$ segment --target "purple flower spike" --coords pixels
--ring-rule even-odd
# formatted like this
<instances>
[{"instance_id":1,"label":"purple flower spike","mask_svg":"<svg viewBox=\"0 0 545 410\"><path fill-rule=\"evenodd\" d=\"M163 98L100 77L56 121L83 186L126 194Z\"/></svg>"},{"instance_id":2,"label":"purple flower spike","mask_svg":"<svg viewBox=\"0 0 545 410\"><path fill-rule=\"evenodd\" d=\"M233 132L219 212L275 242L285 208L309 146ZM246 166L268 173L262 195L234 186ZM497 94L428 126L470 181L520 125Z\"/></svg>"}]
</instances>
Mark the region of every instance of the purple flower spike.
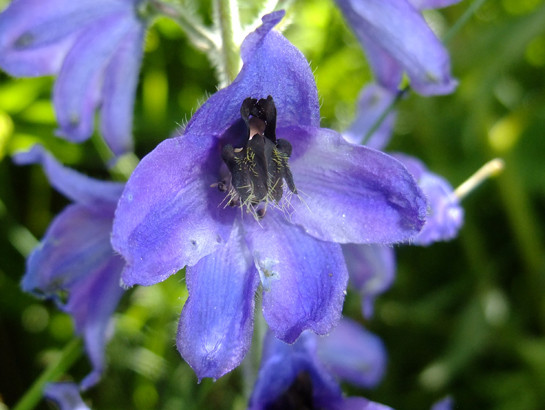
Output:
<instances>
[{"instance_id":1,"label":"purple flower spike","mask_svg":"<svg viewBox=\"0 0 545 410\"><path fill-rule=\"evenodd\" d=\"M41 163L52 185L75 202L59 214L52 222L40 244L31 254L27 261L27 269L22 281L23 290L44 298L53 299L61 309L72 316L77 333L83 336L87 353L94 369L81 383L81 388L86 389L97 383L104 369L104 349L108 334L108 324L123 292L119 284L124 262L122 258L115 254L110 244L110 236L115 207L123 188L122 184L94 180L62 166L40 146L35 146L31 151L15 155L14 160L19 164ZM66 302L61 295L69 293Z\"/></svg>"},{"instance_id":2,"label":"purple flower spike","mask_svg":"<svg viewBox=\"0 0 545 410\"><path fill-rule=\"evenodd\" d=\"M450 59L448 53L427 24L416 8L407 0L336 0L346 19L364 48L378 83L394 92L397 90L404 71L409 75L411 86L418 94L426 95L449 94L455 89L457 82L452 77L450 71Z\"/></svg>"},{"instance_id":3,"label":"purple flower spike","mask_svg":"<svg viewBox=\"0 0 545 410\"><path fill-rule=\"evenodd\" d=\"M307 331L292 345L288 345L277 339L269 332L265 338L261 365L248 408L252 410L275 409L313 408L342 410L347 409L387 410L389 407L358 397L343 397L340 387L330 371L330 364L340 362L337 360L329 361L327 356L338 356L339 348L347 339L339 339L328 345L326 340L333 336L321 338ZM344 353L349 361L348 353L354 353L355 364L364 365L361 357L356 356L367 349L367 344L353 347ZM352 337L357 336L356 341L367 343L371 339L361 339L363 329L358 329L345 335ZM330 348L334 349L331 354L324 352ZM370 368L362 369L362 373L369 372ZM357 326L354 322L347 326ZM322 356L326 356L326 360L322 360ZM371 345L371 351L375 351Z\"/></svg>"},{"instance_id":4,"label":"purple flower spike","mask_svg":"<svg viewBox=\"0 0 545 410\"><path fill-rule=\"evenodd\" d=\"M14 0L0 16L0 67L14 77L31 77L47 75L57 75L53 99L59 127L58 134L73 142L81 142L90 137L94 128L94 112L101 106L101 131L107 143L116 155L132 150L132 136L133 104L142 56L142 46L147 23L138 17L137 12L140 0Z\"/></svg>"},{"instance_id":5,"label":"purple flower spike","mask_svg":"<svg viewBox=\"0 0 545 410\"><path fill-rule=\"evenodd\" d=\"M44 395L46 398L55 402L60 410L90 410L90 408L85 404L80 395L79 389L74 383L64 382L60 382L58 383L53 383L47 384L44 390Z\"/></svg>"},{"instance_id":6,"label":"purple flower spike","mask_svg":"<svg viewBox=\"0 0 545 410\"><path fill-rule=\"evenodd\" d=\"M348 275L339 243L391 243L405 241L417 234L424 222L426 202L414 180L400 162L375 150L350 144L334 131L319 128L319 111L317 91L312 73L303 55L280 34L271 30L285 14L281 11L264 16L262 26L248 36L242 45L243 68L232 84L216 93L195 113L182 136L164 141L141 161L128 181L116 211L112 237L112 245L128 262L121 278L126 285L149 285L162 281L185 266L189 297L181 315L177 343L179 351L196 372L199 379L206 377L218 378L238 365L249 348L253 324L254 293L260 281L263 289L263 314L274 336L292 344L305 329L326 335L339 320Z\"/></svg>"},{"instance_id":7,"label":"purple flower spike","mask_svg":"<svg viewBox=\"0 0 545 410\"><path fill-rule=\"evenodd\" d=\"M464 211L458 198L454 193L454 190L448 181L442 177L429 171L421 161L413 157L396 153L394 156L405 164L410 173L414 176L418 184L428 199L429 207L427 221L422 230L411 242L412 244L426 246L438 241L447 241L456 237L463 223L464 217Z\"/></svg>"}]
</instances>

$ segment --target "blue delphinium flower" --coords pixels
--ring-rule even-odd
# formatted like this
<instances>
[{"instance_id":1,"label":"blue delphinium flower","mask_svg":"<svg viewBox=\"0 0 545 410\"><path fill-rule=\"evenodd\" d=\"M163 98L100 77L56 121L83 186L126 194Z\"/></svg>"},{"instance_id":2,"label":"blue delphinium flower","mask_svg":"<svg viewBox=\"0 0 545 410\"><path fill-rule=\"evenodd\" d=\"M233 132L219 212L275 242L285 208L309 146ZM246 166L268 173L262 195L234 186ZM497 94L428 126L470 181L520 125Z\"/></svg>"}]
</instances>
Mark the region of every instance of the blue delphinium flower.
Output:
<instances>
[{"instance_id":1,"label":"blue delphinium flower","mask_svg":"<svg viewBox=\"0 0 545 410\"><path fill-rule=\"evenodd\" d=\"M53 299L61 309L72 316L77 333L83 337L87 354L93 367L92 371L81 383L81 388L86 389L97 383L104 369L104 352L109 321L123 292L119 284L124 261L120 256L115 254L110 243L110 236L115 208L123 188L123 184L92 179L62 166L38 145L28 152L17 154L13 159L19 164L41 163L48 178L53 187L75 202L62 211L52 222L40 244L29 256L25 274L22 281L23 290L44 298ZM67 292L68 296L66 302L64 296Z\"/></svg>"},{"instance_id":2,"label":"blue delphinium flower","mask_svg":"<svg viewBox=\"0 0 545 410\"><path fill-rule=\"evenodd\" d=\"M460 0L445 0L441 1L427 0L335 0L365 51L377 83L393 92L397 90L402 78L403 72L407 73L413 90L422 95L448 94L454 90L457 84L450 74L450 59L448 53L427 24L419 11L420 8L433 8L449 5Z\"/></svg>"},{"instance_id":3,"label":"blue delphinium flower","mask_svg":"<svg viewBox=\"0 0 545 410\"><path fill-rule=\"evenodd\" d=\"M265 338L261 365L249 404L249 410L274 409L349 409L386 410L390 407L359 397L343 397L337 378L364 387L373 387L382 379L385 363L385 354L383 345L379 338L365 330L358 323L342 319L332 333L325 337L319 337L312 333L306 331L292 346L277 339L269 332Z\"/></svg>"},{"instance_id":4,"label":"blue delphinium flower","mask_svg":"<svg viewBox=\"0 0 545 410\"><path fill-rule=\"evenodd\" d=\"M18 77L31 77L57 74L53 97L57 119L60 126L57 134L75 142L80 142L90 137L93 131L95 110L100 106L101 117L100 130L107 143L116 155L132 150L132 132L133 106L143 49L143 41L147 23L137 15L141 0L14 0L0 15L0 67L11 75Z\"/></svg>"},{"instance_id":5,"label":"blue delphinium flower","mask_svg":"<svg viewBox=\"0 0 545 410\"><path fill-rule=\"evenodd\" d=\"M58 383L50 383L45 386L44 393L44 397L54 402L58 406L59 410L90 410L90 408L86 405L82 399L77 384L66 382L60 382Z\"/></svg>"},{"instance_id":6,"label":"blue delphinium flower","mask_svg":"<svg viewBox=\"0 0 545 410\"><path fill-rule=\"evenodd\" d=\"M192 117L182 136L164 141L141 161L128 181L116 211L112 239L113 246L128 262L121 279L128 287L136 284L149 285L162 281L185 266L189 297L182 311L177 338L178 350L200 378L207 377L217 378L237 367L249 348L253 327L254 295L260 282L263 288L263 314L273 334L287 343L293 343L304 329L320 334L327 334L340 318L347 278L347 271L339 243L390 243L408 240L423 226L426 203L414 180L397 160L377 151L345 142L339 133L319 127L320 114L316 87L312 73L303 55L280 34L272 30L285 14L281 10L264 17L262 26L246 38L241 49L244 66L232 84L213 95Z\"/></svg>"}]
</instances>

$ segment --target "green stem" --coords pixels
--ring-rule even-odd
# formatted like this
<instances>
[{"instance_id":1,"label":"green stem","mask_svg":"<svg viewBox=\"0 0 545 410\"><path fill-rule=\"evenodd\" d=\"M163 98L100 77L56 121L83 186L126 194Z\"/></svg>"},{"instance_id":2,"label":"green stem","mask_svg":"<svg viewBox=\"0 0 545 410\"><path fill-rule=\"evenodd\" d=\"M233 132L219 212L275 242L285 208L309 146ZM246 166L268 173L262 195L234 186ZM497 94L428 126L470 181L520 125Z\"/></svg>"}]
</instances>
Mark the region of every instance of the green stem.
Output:
<instances>
[{"instance_id":1,"label":"green stem","mask_svg":"<svg viewBox=\"0 0 545 410\"><path fill-rule=\"evenodd\" d=\"M376 132L388 115L392 112L399 102L410 90L410 86L405 86L403 89L399 90L394 99L390 104L381 114L376 120L372 126L365 135L362 141L362 144L366 144L371 136Z\"/></svg>"},{"instance_id":2,"label":"green stem","mask_svg":"<svg viewBox=\"0 0 545 410\"><path fill-rule=\"evenodd\" d=\"M449 43L452 39L458 32L469 20L478 9L483 5L486 0L475 0L465 11L459 19L455 23L445 34L443 37L443 41L445 44Z\"/></svg>"},{"instance_id":3,"label":"green stem","mask_svg":"<svg viewBox=\"0 0 545 410\"><path fill-rule=\"evenodd\" d=\"M195 14L186 10L183 12L174 6L163 2L159 0L149 0L149 4L155 12L170 18L177 22L180 27L184 30L187 35L197 47L205 51L217 49L217 40L213 33L202 24Z\"/></svg>"},{"instance_id":4,"label":"green stem","mask_svg":"<svg viewBox=\"0 0 545 410\"><path fill-rule=\"evenodd\" d=\"M45 385L48 383L57 381L75 362L80 356L82 352L82 344L81 339L75 338L65 346L57 360L51 363L14 407L13 410L30 410L34 408L42 398Z\"/></svg>"},{"instance_id":5,"label":"green stem","mask_svg":"<svg viewBox=\"0 0 545 410\"><path fill-rule=\"evenodd\" d=\"M237 41L238 35L238 30L240 30L240 22L239 18L238 5L236 0L216 0L217 11L218 15L218 23L220 30L222 41L222 46L220 54L221 64L221 73L224 78L220 78L222 88L234 80L238 73L240 68L239 46Z\"/></svg>"}]
</instances>

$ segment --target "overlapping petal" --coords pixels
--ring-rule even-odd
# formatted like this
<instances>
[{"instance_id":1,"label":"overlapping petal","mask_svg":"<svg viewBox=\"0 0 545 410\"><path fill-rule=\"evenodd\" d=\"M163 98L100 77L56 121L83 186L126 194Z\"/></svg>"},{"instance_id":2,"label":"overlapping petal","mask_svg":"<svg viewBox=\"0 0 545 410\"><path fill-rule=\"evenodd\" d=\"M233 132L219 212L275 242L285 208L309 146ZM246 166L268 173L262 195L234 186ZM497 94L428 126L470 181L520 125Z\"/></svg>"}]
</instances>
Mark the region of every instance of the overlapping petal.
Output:
<instances>
[{"instance_id":1,"label":"overlapping petal","mask_svg":"<svg viewBox=\"0 0 545 410\"><path fill-rule=\"evenodd\" d=\"M381 380L385 371L386 359L386 352L383 343L378 337L366 330L356 322L343 318L330 334L326 337L318 338L318 357L331 372L341 379L363 387L375 387Z\"/></svg>"},{"instance_id":2,"label":"overlapping petal","mask_svg":"<svg viewBox=\"0 0 545 410\"><path fill-rule=\"evenodd\" d=\"M245 225L246 237L263 285L263 314L273 333L279 338L289 343L293 343L303 330L310 329L319 335L328 333L340 317L348 277L340 246L334 243L321 241L308 236L300 228L289 224L277 210L269 213L261 222L249 221Z\"/></svg>"},{"instance_id":3,"label":"overlapping petal","mask_svg":"<svg viewBox=\"0 0 545 410\"><path fill-rule=\"evenodd\" d=\"M271 30L284 16L283 10L263 16L263 25L245 39L241 48L242 57L244 64L242 70L232 84L214 94L195 114L186 127L186 133L198 134L203 136L220 135L235 122L240 120L240 104L248 97L265 98L269 95L273 96L278 114L277 119L279 126L301 125L319 126L320 119L318 95L313 75L308 63L302 53L280 34Z\"/></svg>"},{"instance_id":4,"label":"overlapping petal","mask_svg":"<svg viewBox=\"0 0 545 410\"><path fill-rule=\"evenodd\" d=\"M396 153L395 157L405 164L407 168L416 179L419 186L427 197L429 206L426 223L420 233L412 241L413 244L426 246L438 241L447 241L452 239L457 236L459 230L463 224L464 212L459 200L454 193L454 190L448 181L439 175L431 172L427 168L421 161L415 158L404 154Z\"/></svg>"},{"instance_id":5,"label":"overlapping petal","mask_svg":"<svg viewBox=\"0 0 545 410\"><path fill-rule=\"evenodd\" d=\"M123 274L123 283L129 287L135 284L148 285L160 282L187 265L194 265L203 257L213 252L228 239L236 211L221 205L225 195L209 187L218 181L221 159L216 140L186 133L183 137L165 140L141 161L127 183L118 205L113 228L112 245L127 260L127 266Z\"/></svg>"},{"instance_id":6,"label":"overlapping petal","mask_svg":"<svg viewBox=\"0 0 545 410\"><path fill-rule=\"evenodd\" d=\"M372 134L367 141L364 141L365 136L369 133L380 118L391 106L397 96L389 89L377 84L369 84L360 93L355 119L348 129L343 132L343 135L347 141L356 144L364 143L367 147L382 150L388 143L391 136L396 115L393 111L388 113L380 125Z\"/></svg>"},{"instance_id":7,"label":"overlapping petal","mask_svg":"<svg viewBox=\"0 0 545 410\"><path fill-rule=\"evenodd\" d=\"M373 315L375 298L389 288L394 281L396 269L395 258L395 253L393 247L378 245L368 245L346 244L342 246L350 278L350 283L358 292L362 298L362 312L364 317L369 318Z\"/></svg>"},{"instance_id":8,"label":"overlapping petal","mask_svg":"<svg viewBox=\"0 0 545 410\"><path fill-rule=\"evenodd\" d=\"M318 360L316 354L316 337L309 333L305 333L292 345L288 345L277 339L269 332L265 339L261 366L249 405L249 409L256 410L271 408L341 408L342 394L337 383ZM290 395L290 386L294 393Z\"/></svg>"},{"instance_id":9,"label":"overlapping petal","mask_svg":"<svg viewBox=\"0 0 545 410\"><path fill-rule=\"evenodd\" d=\"M398 85L393 83L399 76L398 71L391 61L395 61L408 75L413 89L423 95L447 94L453 91L457 83L452 77L450 71L450 59L447 51L436 37L416 8L411 5L408 0L337 0L337 3L365 50L379 82L395 91Z\"/></svg>"},{"instance_id":10,"label":"overlapping petal","mask_svg":"<svg viewBox=\"0 0 545 410\"><path fill-rule=\"evenodd\" d=\"M93 1L43 0L15 0L0 16L0 67L15 76L34 76L59 74L54 91L54 104L59 127L58 134L72 141L81 142L90 137L94 128L94 113L99 106L103 105L102 131L107 142L114 153L118 155L132 149L132 137L133 103L141 60L143 39L147 23L137 15L138 0L101 0Z\"/></svg>"},{"instance_id":11,"label":"overlapping petal","mask_svg":"<svg viewBox=\"0 0 545 410\"><path fill-rule=\"evenodd\" d=\"M236 224L227 243L211 254L203 258L194 266L187 268L186 275L189 297L182 311L178 331L177 342L178 350L196 373L199 380L204 377L219 378L239 365L251 345L254 311L254 297L259 281L251 256L246 246L240 226Z\"/></svg>"},{"instance_id":12,"label":"overlapping petal","mask_svg":"<svg viewBox=\"0 0 545 410\"><path fill-rule=\"evenodd\" d=\"M411 176L400 162L385 154L369 148L348 143L337 133L328 129L305 128L280 129L278 135L289 140L293 146L291 167L295 183L299 192L299 198L292 198L291 204L293 211L290 217L293 222L304 227L307 233L323 240L341 243L393 243L407 240L416 235L425 223L426 203L422 193Z\"/></svg>"},{"instance_id":13,"label":"overlapping petal","mask_svg":"<svg viewBox=\"0 0 545 410\"><path fill-rule=\"evenodd\" d=\"M123 1L109 0L84 0L75 2L70 0L14 0L0 15L0 67L14 76L37 76L53 74L57 73L67 52L72 46L78 35L86 25L94 20L127 8Z\"/></svg>"}]
</instances>

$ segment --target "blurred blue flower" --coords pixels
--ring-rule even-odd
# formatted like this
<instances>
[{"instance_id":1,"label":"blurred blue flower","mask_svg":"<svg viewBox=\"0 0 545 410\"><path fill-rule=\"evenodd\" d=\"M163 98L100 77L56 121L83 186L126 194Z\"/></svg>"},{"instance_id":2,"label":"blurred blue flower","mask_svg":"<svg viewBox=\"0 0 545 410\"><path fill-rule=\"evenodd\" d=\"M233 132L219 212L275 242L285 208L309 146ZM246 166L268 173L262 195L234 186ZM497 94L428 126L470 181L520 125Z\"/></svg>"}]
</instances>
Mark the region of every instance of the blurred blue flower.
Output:
<instances>
[{"instance_id":1,"label":"blurred blue flower","mask_svg":"<svg viewBox=\"0 0 545 410\"><path fill-rule=\"evenodd\" d=\"M319 337L309 332L304 332L292 346L277 339L269 332L265 338L261 365L249 404L249 410L274 409L350 409L385 410L391 407L369 401L360 397L344 397L337 380L341 379L362 387L373 387L381 380L384 370L386 357L383 345L379 338L365 330L355 322L342 319L332 333L325 337Z\"/></svg>"},{"instance_id":2,"label":"blurred blue flower","mask_svg":"<svg viewBox=\"0 0 545 410\"><path fill-rule=\"evenodd\" d=\"M116 155L132 150L132 134L133 106L143 49L143 41L147 25L146 21L137 15L141 0L15 0L0 15L0 67L11 75L18 77L31 77L57 74L53 97L57 119L60 126L57 134L75 142L85 141L93 133L95 111L100 107L101 114L100 129L104 139Z\"/></svg>"},{"instance_id":3,"label":"blurred blue flower","mask_svg":"<svg viewBox=\"0 0 545 410\"><path fill-rule=\"evenodd\" d=\"M59 382L57 383L50 383L45 386L44 395L47 399L51 400L58 406L59 410L91 410L84 402L81 397L80 392L76 384L67 382Z\"/></svg>"},{"instance_id":4,"label":"blurred blue flower","mask_svg":"<svg viewBox=\"0 0 545 410\"><path fill-rule=\"evenodd\" d=\"M460 0L446 0L440 1L422 0L335 0L365 51L377 83L393 92L397 90L405 71L409 77L412 89L422 95L448 94L454 90L457 84L456 80L452 78L450 71L450 59L447 51L429 27L419 11L420 8L432 8L446 6Z\"/></svg>"},{"instance_id":5,"label":"blurred blue flower","mask_svg":"<svg viewBox=\"0 0 545 410\"><path fill-rule=\"evenodd\" d=\"M110 243L110 236L115 208L124 184L94 180L62 166L40 146L36 146L28 152L18 154L13 158L17 164L40 163L53 187L75 202L62 211L52 222L40 244L31 254L27 260L26 272L22 281L23 290L44 298L53 299L61 309L72 316L77 333L83 337L87 354L94 369L81 383L82 389L86 389L97 383L104 369L104 349L108 334L108 324L123 292L120 286L120 277L124 262L122 258L114 253Z\"/></svg>"},{"instance_id":6,"label":"blurred blue flower","mask_svg":"<svg viewBox=\"0 0 545 410\"><path fill-rule=\"evenodd\" d=\"M310 329L319 334L328 334L340 317L347 277L345 264L339 243L389 243L405 241L417 234L423 224L426 204L413 179L398 161L380 152L345 142L339 133L319 127L319 103L313 75L303 55L280 34L272 30L285 14L281 10L264 17L262 26L246 38L241 49L244 66L232 84L213 95L195 114L180 137L166 140L140 162L127 184L117 208L112 237L113 246L128 262L121 279L128 287L136 284L149 285L162 281L185 266L189 297L182 311L177 338L178 350L200 377L220 377L238 365L249 348L253 328L254 296L261 279L263 290L263 314L274 335L288 343L294 342L303 330Z\"/></svg>"}]
</instances>

